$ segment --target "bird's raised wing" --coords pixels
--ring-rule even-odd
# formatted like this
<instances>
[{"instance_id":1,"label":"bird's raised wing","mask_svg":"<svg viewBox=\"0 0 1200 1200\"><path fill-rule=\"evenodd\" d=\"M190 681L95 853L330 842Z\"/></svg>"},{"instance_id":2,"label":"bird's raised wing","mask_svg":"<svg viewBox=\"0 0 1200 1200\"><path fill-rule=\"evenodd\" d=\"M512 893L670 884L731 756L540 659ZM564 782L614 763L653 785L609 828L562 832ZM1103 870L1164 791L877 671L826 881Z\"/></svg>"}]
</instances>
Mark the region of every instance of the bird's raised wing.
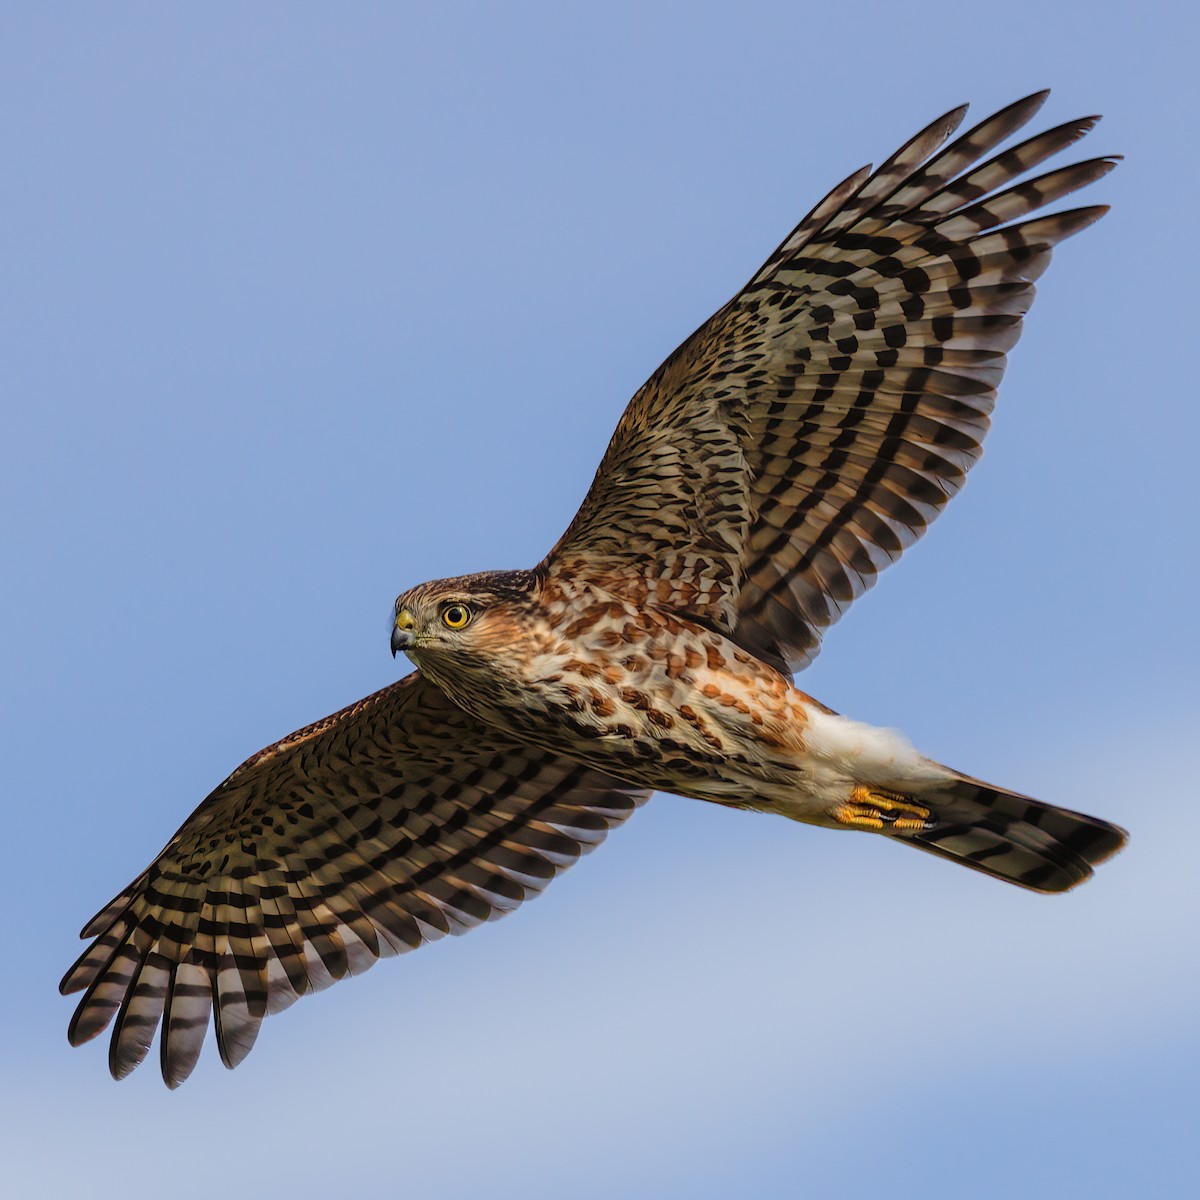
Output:
<instances>
[{"instance_id":1,"label":"bird's raised wing","mask_svg":"<svg viewBox=\"0 0 1200 1200\"><path fill-rule=\"evenodd\" d=\"M1002 141L1031 118L1046 97L1044 92L1013 104L945 146L967 110L954 110L915 136L873 173L866 167L835 188L793 231L743 290L679 348L630 401L578 515L542 565L550 573L566 570L714 624L749 651L783 670L797 671L815 656L822 633L926 527L960 486L976 459L1006 362L1053 246L1107 211L1099 206L1019 220L1111 170L1113 157L1091 159L1014 185L1015 179L1086 133L1098 118L1074 120L985 159Z\"/></svg>"},{"instance_id":2,"label":"bird's raised wing","mask_svg":"<svg viewBox=\"0 0 1200 1200\"><path fill-rule=\"evenodd\" d=\"M64 994L86 989L69 1028L76 1045L99 1034L115 1016L109 1059L113 1077L123 1077L144 1059L159 1023L162 1073L170 1087L186 1079L198 1057L212 1010L221 1058L232 1068L248 1054L264 1016L377 960L507 913L599 842L649 794L485 727L452 704L437 687L416 674L260 752L236 770L191 816L152 864L84 928L81 936L96 939L61 981Z\"/></svg>"}]
</instances>

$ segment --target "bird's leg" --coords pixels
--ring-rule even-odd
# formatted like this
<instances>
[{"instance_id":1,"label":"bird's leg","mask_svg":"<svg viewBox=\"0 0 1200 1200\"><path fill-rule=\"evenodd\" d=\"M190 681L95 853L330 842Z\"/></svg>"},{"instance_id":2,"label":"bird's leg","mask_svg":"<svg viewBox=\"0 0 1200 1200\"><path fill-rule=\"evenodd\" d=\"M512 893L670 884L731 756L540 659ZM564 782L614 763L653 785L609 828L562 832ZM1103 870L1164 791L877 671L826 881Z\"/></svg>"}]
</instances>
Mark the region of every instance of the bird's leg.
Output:
<instances>
[{"instance_id":1,"label":"bird's leg","mask_svg":"<svg viewBox=\"0 0 1200 1200\"><path fill-rule=\"evenodd\" d=\"M850 799L838 805L831 814L836 821L848 827L873 830L910 831L930 828L931 810L914 802L911 798L899 794L858 784L851 793Z\"/></svg>"}]
</instances>

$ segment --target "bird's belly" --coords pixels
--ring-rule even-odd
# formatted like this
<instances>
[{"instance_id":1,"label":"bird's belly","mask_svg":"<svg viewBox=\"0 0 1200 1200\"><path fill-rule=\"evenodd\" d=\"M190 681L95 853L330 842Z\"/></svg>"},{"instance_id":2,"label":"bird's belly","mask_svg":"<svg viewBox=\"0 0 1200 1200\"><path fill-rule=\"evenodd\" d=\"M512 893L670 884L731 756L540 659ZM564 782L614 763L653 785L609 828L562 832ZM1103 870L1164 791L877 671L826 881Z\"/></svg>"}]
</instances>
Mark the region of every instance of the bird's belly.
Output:
<instances>
[{"instance_id":1,"label":"bird's belly","mask_svg":"<svg viewBox=\"0 0 1200 1200\"><path fill-rule=\"evenodd\" d=\"M728 805L779 812L796 819L823 823L858 784L920 783L928 763L901 738L839 716L792 686L790 680L714 631L671 616L624 609L619 620L595 621L568 637L553 630L525 646L525 655L507 655L508 670L497 670L495 657L468 670L441 676L433 662L429 671L456 702L486 723L623 780L650 788Z\"/></svg>"}]
</instances>

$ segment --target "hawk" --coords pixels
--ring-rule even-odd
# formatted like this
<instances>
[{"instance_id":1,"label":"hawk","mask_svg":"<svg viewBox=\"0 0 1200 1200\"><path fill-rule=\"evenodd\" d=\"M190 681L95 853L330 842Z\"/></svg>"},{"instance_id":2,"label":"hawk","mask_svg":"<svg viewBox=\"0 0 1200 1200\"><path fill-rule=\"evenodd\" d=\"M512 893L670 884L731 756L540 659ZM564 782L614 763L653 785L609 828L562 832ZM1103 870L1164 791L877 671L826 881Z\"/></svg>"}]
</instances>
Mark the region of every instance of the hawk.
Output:
<instances>
[{"instance_id":1,"label":"hawk","mask_svg":"<svg viewBox=\"0 0 1200 1200\"><path fill-rule=\"evenodd\" d=\"M63 993L83 992L68 1035L78 1045L113 1024L109 1069L120 1079L145 1059L159 1025L162 1077L174 1088L193 1071L212 1014L221 1059L232 1068L250 1051L264 1016L377 960L505 914L541 889L658 790L833 828L869 831L1038 892L1070 890L1127 840L1119 827L978 781L920 755L902 736L842 717L795 688L790 677L814 658L823 632L936 517L978 458L1005 363L1054 246L1101 217L1103 206L1030 215L1110 171L1117 159L1103 156L1017 180L1090 130L1098 118L1076 119L995 153L1043 104L1045 92L1018 101L951 141L966 106L933 121L876 169L861 168L819 201L740 292L668 357L627 406L582 506L553 550L534 569L483 573L425 583L397 598L390 644L419 668L391 686L266 748L235 769L183 824L156 860L82 929L91 943L60 984Z\"/></svg>"}]
</instances>

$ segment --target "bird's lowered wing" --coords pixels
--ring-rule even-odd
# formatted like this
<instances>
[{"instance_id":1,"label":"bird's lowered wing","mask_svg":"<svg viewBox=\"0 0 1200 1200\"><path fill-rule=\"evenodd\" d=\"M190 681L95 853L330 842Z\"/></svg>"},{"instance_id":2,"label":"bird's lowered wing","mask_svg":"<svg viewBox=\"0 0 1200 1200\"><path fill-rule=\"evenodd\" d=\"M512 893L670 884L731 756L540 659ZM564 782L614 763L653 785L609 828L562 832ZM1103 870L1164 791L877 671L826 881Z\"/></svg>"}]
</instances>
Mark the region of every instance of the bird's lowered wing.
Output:
<instances>
[{"instance_id":1,"label":"bird's lowered wing","mask_svg":"<svg viewBox=\"0 0 1200 1200\"><path fill-rule=\"evenodd\" d=\"M160 1022L161 1065L165 1082L175 1087L192 1072L213 1010L220 1055L231 1068L250 1051L263 1018L310 992L394 954L509 912L597 843L646 799L648 792L507 737L465 714L417 672L398 683L265 749L241 766L193 813L153 863L82 930L93 942L61 982L63 993L84 991L69 1030L73 1045L97 1036L115 1018L109 1068L120 1079L144 1060Z\"/></svg>"},{"instance_id":2,"label":"bird's lowered wing","mask_svg":"<svg viewBox=\"0 0 1200 1200\"><path fill-rule=\"evenodd\" d=\"M1031 213L1105 174L1116 162L1109 156L1058 168L1019 185L1013 181L1086 133L1098 118L1073 120L987 158L1039 109L1046 92L1018 101L945 146L966 111L958 108L921 131L873 173L865 167L836 188L800 223L743 290L674 353L630 401L578 514L542 567L596 577L625 592L711 623L757 656L787 672L801 669L816 654L822 632L918 537L960 486L979 454L1005 364L1054 245L1102 216L1103 206L1026 219Z\"/></svg>"}]
</instances>

